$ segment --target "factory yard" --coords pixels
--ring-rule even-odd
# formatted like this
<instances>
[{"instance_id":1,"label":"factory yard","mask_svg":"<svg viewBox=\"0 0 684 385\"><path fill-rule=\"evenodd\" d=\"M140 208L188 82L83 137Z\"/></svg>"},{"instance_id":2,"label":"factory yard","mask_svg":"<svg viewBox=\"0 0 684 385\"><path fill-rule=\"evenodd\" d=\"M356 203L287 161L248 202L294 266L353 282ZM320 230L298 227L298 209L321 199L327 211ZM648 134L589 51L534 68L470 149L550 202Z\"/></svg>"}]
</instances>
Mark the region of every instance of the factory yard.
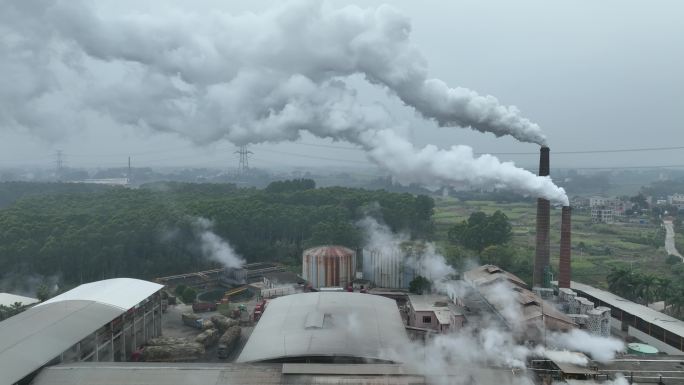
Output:
<instances>
[{"instance_id":1,"label":"factory yard","mask_svg":"<svg viewBox=\"0 0 684 385\"><path fill-rule=\"evenodd\" d=\"M194 341L195 338L201 331L195 328L188 326L183 323L181 318L182 314L188 312L192 313L192 306L180 303L176 305L169 305L162 319L162 336L169 337L185 338L190 341ZM240 340L230 352L226 359L218 359L217 344L206 348L205 353L197 362L213 362L217 363L224 362L234 362L240 354L255 327L252 325L241 326ZM256 299L252 299L244 303L251 314L256 303ZM214 315L220 314L218 311L199 313L198 314L205 318L209 318Z\"/></svg>"},{"instance_id":2,"label":"factory yard","mask_svg":"<svg viewBox=\"0 0 684 385\"><path fill-rule=\"evenodd\" d=\"M672 267L666 263L667 253L664 246L658 247L632 242L640 238L655 235L661 228L651 224L641 225L625 223L617 223L609 225L592 223L589 213L577 210L573 214L572 257L573 280L607 288L606 277L612 268L626 267L646 273L661 275L668 275ZM498 210L502 211L509 218L513 233L511 244L531 259L534 254L536 210L535 205L527 202L505 203L490 201L460 201L455 198L436 198L434 219L436 227L436 238L448 253L448 228L467 219L472 212L480 211L491 214ZM557 266L560 235L560 216L552 213L550 226L551 258L552 266ZM476 252L464 251L474 257Z\"/></svg>"}]
</instances>

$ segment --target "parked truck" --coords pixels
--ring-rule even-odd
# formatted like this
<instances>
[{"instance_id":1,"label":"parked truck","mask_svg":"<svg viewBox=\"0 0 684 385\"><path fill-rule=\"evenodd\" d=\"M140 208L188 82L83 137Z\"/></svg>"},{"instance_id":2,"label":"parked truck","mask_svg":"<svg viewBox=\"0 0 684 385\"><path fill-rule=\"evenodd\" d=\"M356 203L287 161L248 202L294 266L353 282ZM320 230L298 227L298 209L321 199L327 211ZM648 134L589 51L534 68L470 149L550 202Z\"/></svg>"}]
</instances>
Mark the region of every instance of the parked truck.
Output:
<instances>
[{"instance_id":1,"label":"parked truck","mask_svg":"<svg viewBox=\"0 0 684 385\"><path fill-rule=\"evenodd\" d=\"M254 309L252 317L254 322L258 322L265 309L267 304L267 300L263 299L261 302L257 303Z\"/></svg>"},{"instance_id":2,"label":"parked truck","mask_svg":"<svg viewBox=\"0 0 684 385\"><path fill-rule=\"evenodd\" d=\"M182 314L182 322L186 325L198 329L202 330L206 330L214 327L213 322L209 319L205 319L194 313L187 312Z\"/></svg>"},{"instance_id":3,"label":"parked truck","mask_svg":"<svg viewBox=\"0 0 684 385\"><path fill-rule=\"evenodd\" d=\"M192 304L192 308L193 312L201 312L216 311L217 309L217 304L212 302L196 302Z\"/></svg>"},{"instance_id":4,"label":"parked truck","mask_svg":"<svg viewBox=\"0 0 684 385\"><path fill-rule=\"evenodd\" d=\"M228 328L219 339L217 353L219 359L227 359L230 353L235 347L240 339L241 333L241 329L239 325L235 325Z\"/></svg>"}]
</instances>

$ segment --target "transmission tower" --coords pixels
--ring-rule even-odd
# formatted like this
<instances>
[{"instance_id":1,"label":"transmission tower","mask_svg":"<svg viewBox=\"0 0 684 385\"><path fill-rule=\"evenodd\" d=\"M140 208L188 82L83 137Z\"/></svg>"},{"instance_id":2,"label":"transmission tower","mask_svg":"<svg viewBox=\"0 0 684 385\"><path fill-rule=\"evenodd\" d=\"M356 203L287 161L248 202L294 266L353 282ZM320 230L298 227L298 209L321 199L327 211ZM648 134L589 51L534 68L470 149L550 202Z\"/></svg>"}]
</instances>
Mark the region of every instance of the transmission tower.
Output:
<instances>
[{"instance_id":1,"label":"transmission tower","mask_svg":"<svg viewBox=\"0 0 684 385\"><path fill-rule=\"evenodd\" d=\"M241 145L238 151L235 151L236 154L239 154L239 158L238 171L237 169L238 176L243 176L248 172L249 166L249 157L254 153L248 150L246 145Z\"/></svg>"},{"instance_id":2,"label":"transmission tower","mask_svg":"<svg viewBox=\"0 0 684 385\"><path fill-rule=\"evenodd\" d=\"M58 180L61 180L63 174L64 164L64 155L62 150L57 150L55 154L56 176Z\"/></svg>"}]
</instances>

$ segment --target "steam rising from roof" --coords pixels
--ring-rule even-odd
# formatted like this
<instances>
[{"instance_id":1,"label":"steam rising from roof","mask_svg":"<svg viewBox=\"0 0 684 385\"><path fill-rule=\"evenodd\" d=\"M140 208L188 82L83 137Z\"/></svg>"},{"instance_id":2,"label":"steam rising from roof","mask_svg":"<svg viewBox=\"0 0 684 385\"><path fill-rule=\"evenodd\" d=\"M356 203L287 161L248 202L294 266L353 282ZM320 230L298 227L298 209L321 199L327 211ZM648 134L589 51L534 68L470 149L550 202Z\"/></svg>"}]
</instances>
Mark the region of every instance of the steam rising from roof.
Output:
<instances>
[{"instance_id":1,"label":"steam rising from roof","mask_svg":"<svg viewBox=\"0 0 684 385\"><path fill-rule=\"evenodd\" d=\"M477 187L505 187L565 203L565 193L552 182L490 156L475 157L469 146L455 146L442 151L433 146L418 148L397 133L402 126L382 105L361 102L348 79L360 75L368 82L382 88L424 117L442 126L457 126L543 145L546 141L538 125L523 117L516 107L501 105L497 99L429 77L425 60L410 40L411 25L407 17L388 5L368 8L349 6L338 9L317 1L294 1L260 14L247 13L238 16L215 11L210 17L182 13L115 15L98 13L91 2L47 0L39 2L4 2L0 7L0 23L4 38L0 43L0 79L0 124L31 130L45 136L57 137L64 126L84 126L92 116L103 117L116 123L181 134L199 144L225 140L238 144L297 140L303 130L316 136L354 143L368 152L370 159L406 181L452 184L466 182Z\"/></svg>"}]
</instances>

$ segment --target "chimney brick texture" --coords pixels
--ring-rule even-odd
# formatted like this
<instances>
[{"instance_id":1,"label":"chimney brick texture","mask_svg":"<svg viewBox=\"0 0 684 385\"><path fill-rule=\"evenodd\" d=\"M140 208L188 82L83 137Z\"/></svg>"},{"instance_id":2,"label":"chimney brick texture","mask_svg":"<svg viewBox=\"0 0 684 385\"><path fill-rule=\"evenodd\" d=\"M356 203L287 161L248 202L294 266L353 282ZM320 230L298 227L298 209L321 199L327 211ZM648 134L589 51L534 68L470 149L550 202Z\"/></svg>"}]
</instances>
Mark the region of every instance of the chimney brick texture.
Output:
<instances>
[{"instance_id":1,"label":"chimney brick texture","mask_svg":"<svg viewBox=\"0 0 684 385\"><path fill-rule=\"evenodd\" d=\"M545 267L550 265L550 240L549 236L550 230L550 201L545 199L539 198L537 202L536 244L536 248L533 275L533 286L543 286L544 282L544 271ZM541 146L540 151L539 176L549 176L550 172L550 149L546 146Z\"/></svg>"},{"instance_id":2,"label":"chimney brick texture","mask_svg":"<svg viewBox=\"0 0 684 385\"><path fill-rule=\"evenodd\" d=\"M565 206L562 208L561 229L560 249L559 272L558 282L559 288L570 288L571 274L571 206Z\"/></svg>"}]
</instances>

